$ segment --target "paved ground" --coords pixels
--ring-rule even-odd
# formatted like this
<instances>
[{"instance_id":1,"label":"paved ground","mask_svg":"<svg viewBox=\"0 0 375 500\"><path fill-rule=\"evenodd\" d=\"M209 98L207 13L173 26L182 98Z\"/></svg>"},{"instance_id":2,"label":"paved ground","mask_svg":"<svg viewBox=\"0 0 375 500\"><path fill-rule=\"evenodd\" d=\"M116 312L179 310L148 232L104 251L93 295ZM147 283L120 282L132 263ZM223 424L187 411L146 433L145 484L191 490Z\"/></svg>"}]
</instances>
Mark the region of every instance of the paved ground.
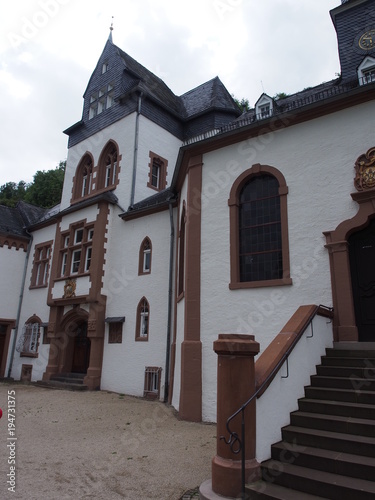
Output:
<instances>
[{"instance_id":1,"label":"paved ground","mask_svg":"<svg viewBox=\"0 0 375 500\"><path fill-rule=\"evenodd\" d=\"M211 461L216 449L216 426L212 424L193 423L180 421L173 409L159 402L153 402L108 392L86 392L82 393L41 388L28 385L0 383L0 407L4 413L0 423L0 498L21 500L114 499L146 500L151 499L161 500L198 499L197 487L211 475ZM13 484L15 478L15 493L8 490ZM15 436L8 433L13 432L15 423Z\"/></svg>"}]
</instances>

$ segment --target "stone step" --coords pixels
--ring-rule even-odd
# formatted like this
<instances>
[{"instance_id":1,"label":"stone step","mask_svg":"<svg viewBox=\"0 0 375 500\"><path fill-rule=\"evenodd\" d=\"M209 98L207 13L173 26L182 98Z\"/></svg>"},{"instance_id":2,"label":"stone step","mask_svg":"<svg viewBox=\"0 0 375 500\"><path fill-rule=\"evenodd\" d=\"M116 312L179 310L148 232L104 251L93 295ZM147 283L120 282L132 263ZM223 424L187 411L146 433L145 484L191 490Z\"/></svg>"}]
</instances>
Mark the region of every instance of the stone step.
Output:
<instances>
[{"instance_id":1,"label":"stone step","mask_svg":"<svg viewBox=\"0 0 375 500\"><path fill-rule=\"evenodd\" d=\"M321 400L315 399L302 398L298 401L299 409L304 412L316 413L330 415L338 415L350 417L354 415L358 418L375 420L375 405L362 404L340 401Z\"/></svg>"},{"instance_id":2,"label":"stone step","mask_svg":"<svg viewBox=\"0 0 375 500\"><path fill-rule=\"evenodd\" d=\"M342 401L362 404L373 405L375 404L375 396L373 391L357 390L351 390L335 388L319 387L307 386L309 387L305 387L305 396L310 399L314 399L336 401Z\"/></svg>"},{"instance_id":3,"label":"stone step","mask_svg":"<svg viewBox=\"0 0 375 500\"><path fill-rule=\"evenodd\" d=\"M337 376L324 376L314 375L310 377L311 381L311 386L316 387L323 387L332 388L353 390L357 391L360 390L371 391L375 392L375 378L374 380L362 378L357 378L353 376L349 378Z\"/></svg>"},{"instance_id":4,"label":"stone step","mask_svg":"<svg viewBox=\"0 0 375 500\"><path fill-rule=\"evenodd\" d=\"M68 383L55 380L49 380L47 381L37 381L35 384L36 386L54 389L68 390L77 391L84 391L89 390L87 386L81 383Z\"/></svg>"},{"instance_id":5,"label":"stone step","mask_svg":"<svg viewBox=\"0 0 375 500\"><path fill-rule=\"evenodd\" d=\"M323 357L320 364L327 366L332 366L355 367L359 367L371 369L375 368L375 358L348 357L342 356L344 357L334 356L327 357Z\"/></svg>"},{"instance_id":6,"label":"stone step","mask_svg":"<svg viewBox=\"0 0 375 500\"><path fill-rule=\"evenodd\" d=\"M362 379L371 380L375 380L375 367L369 366L362 366L358 367L352 366L330 366L319 365L317 368L317 375L321 376L336 377L344 377Z\"/></svg>"},{"instance_id":7,"label":"stone step","mask_svg":"<svg viewBox=\"0 0 375 500\"><path fill-rule=\"evenodd\" d=\"M375 349L361 349L359 344L359 348L355 349L326 348L326 357L346 357L359 358L366 359L371 358L375 359Z\"/></svg>"},{"instance_id":8,"label":"stone step","mask_svg":"<svg viewBox=\"0 0 375 500\"><path fill-rule=\"evenodd\" d=\"M322 470L336 474L358 478L373 481L375 480L375 457L368 457L318 448L298 445L294 443L287 443L282 441L271 446L271 456L273 460L290 463L300 466L318 470Z\"/></svg>"},{"instance_id":9,"label":"stone step","mask_svg":"<svg viewBox=\"0 0 375 500\"><path fill-rule=\"evenodd\" d=\"M304 446L314 447L323 449L375 458L375 438L371 437L355 435L316 429L311 429L290 425L282 428L282 439L287 442Z\"/></svg>"},{"instance_id":10,"label":"stone step","mask_svg":"<svg viewBox=\"0 0 375 500\"><path fill-rule=\"evenodd\" d=\"M367 436L375 438L375 422L374 420L343 416L333 415L329 415L307 412L297 411L291 413L291 425L298 427L305 427L313 429L326 430L340 433L356 435Z\"/></svg>"},{"instance_id":11,"label":"stone step","mask_svg":"<svg viewBox=\"0 0 375 500\"><path fill-rule=\"evenodd\" d=\"M273 478L273 483L295 490L311 494L332 500L373 500L375 497L375 482L349 477L320 470L315 470L287 463L281 463L272 459L262 464L262 473L263 479Z\"/></svg>"},{"instance_id":12,"label":"stone step","mask_svg":"<svg viewBox=\"0 0 375 500\"><path fill-rule=\"evenodd\" d=\"M246 493L250 496L246 497L252 500L258 499L263 500L273 500L271 499L280 500L324 500L324 497L322 497L299 491L295 491L273 483L263 481L259 481L246 486Z\"/></svg>"}]
</instances>

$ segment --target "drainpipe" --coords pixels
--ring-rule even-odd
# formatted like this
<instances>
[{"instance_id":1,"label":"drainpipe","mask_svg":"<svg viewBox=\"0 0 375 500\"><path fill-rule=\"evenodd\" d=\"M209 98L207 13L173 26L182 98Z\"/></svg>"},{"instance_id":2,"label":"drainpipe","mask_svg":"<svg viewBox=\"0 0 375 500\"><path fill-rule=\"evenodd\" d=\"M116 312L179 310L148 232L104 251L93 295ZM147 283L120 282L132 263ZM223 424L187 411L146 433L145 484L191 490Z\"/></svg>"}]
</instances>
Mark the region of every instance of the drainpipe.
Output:
<instances>
[{"instance_id":1,"label":"drainpipe","mask_svg":"<svg viewBox=\"0 0 375 500\"><path fill-rule=\"evenodd\" d=\"M173 200L172 196L169 200L170 228L170 236L169 277L168 300L168 309L167 332L166 359L165 366L165 375L164 398L164 402L167 402L169 393L170 352L171 326L172 328L172 311L173 289L173 266L174 244L174 230L173 211L172 204Z\"/></svg>"},{"instance_id":2,"label":"drainpipe","mask_svg":"<svg viewBox=\"0 0 375 500\"><path fill-rule=\"evenodd\" d=\"M135 193L136 176L137 164L138 149L139 127L139 119L141 111L141 107L143 92L141 92L138 97L138 103L136 119L135 128L134 152L133 163L132 184L131 189L130 206L132 207L134 203Z\"/></svg>"},{"instance_id":3,"label":"drainpipe","mask_svg":"<svg viewBox=\"0 0 375 500\"><path fill-rule=\"evenodd\" d=\"M16 344L17 337L18 333L19 323L21 313L21 309L23 300L24 290L26 278L28 263L32 245L33 239L32 235L30 235L30 240L28 245L26 257L24 265L23 275L22 279L21 288L18 305L16 321L13 338L12 345L10 361L8 371L7 377L10 378L13 365L14 355Z\"/></svg>"}]
</instances>

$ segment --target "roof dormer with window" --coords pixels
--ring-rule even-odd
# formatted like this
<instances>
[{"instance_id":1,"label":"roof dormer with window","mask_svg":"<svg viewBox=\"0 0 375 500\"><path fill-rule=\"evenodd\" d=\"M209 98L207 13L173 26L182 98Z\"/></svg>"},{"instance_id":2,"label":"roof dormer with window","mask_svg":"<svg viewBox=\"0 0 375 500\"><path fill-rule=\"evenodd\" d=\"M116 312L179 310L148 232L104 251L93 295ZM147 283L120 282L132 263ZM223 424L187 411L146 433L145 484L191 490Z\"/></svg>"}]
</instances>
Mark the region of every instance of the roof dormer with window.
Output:
<instances>
[{"instance_id":1,"label":"roof dormer with window","mask_svg":"<svg viewBox=\"0 0 375 500\"><path fill-rule=\"evenodd\" d=\"M367 56L362 62L359 67L358 70L358 77L359 83L360 85L364 85L375 82L375 58L373 57Z\"/></svg>"},{"instance_id":2,"label":"roof dormer with window","mask_svg":"<svg viewBox=\"0 0 375 500\"><path fill-rule=\"evenodd\" d=\"M255 105L255 111L257 120L258 119L265 119L271 116L272 116L274 109L274 101L271 97L264 93L261 96L258 100Z\"/></svg>"}]
</instances>

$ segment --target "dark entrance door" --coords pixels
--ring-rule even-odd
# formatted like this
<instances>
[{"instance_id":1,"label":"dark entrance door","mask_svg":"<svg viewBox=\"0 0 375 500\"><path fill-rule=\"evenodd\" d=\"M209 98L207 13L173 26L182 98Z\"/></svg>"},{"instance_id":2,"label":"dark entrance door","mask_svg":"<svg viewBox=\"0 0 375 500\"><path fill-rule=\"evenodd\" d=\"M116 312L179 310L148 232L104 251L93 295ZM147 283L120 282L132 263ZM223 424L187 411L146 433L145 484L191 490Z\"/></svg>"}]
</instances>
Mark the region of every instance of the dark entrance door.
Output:
<instances>
[{"instance_id":1,"label":"dark entrance door","mask_svg":"<svg viewBox=\"0 0 375 500\"><path fill-rule=\"evenodd\" d=\"M72 373L86 373L89 365L90 351L90 347L91 343L89 338L87 336L87 322L83 322L78 325L74 339L74 348L73 352Z\"/></svg>"},{"instance_id":2,"label":"dark entrance door","mask_svg":"<svg viewBox=\"0 0 375 500\"><path fill-rule=\"evenodd\" d=\"M359 341L371 341L375 342L375 219L370 222L369 226L362 230L351 235L348 240L354 303L356 322L359 334Z\"/></svg>"}]
</instances>

